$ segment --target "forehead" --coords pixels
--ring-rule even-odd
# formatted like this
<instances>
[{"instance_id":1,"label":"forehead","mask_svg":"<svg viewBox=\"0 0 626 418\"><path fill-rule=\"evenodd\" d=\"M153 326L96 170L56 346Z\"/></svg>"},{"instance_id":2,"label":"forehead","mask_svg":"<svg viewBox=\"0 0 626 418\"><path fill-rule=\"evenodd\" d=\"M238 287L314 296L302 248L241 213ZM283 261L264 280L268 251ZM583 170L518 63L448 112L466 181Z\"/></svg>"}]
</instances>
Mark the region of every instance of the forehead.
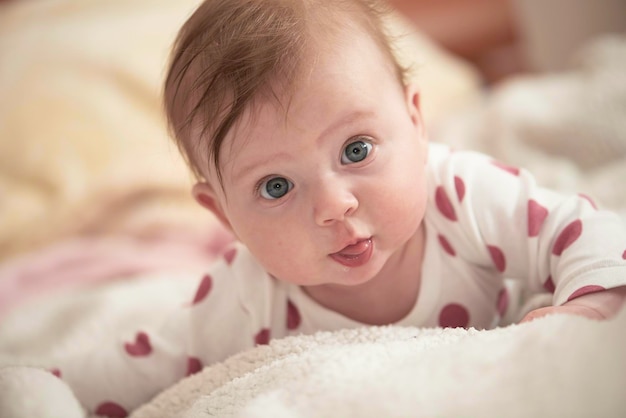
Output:
<instances>
[{"instance_id":1,"label":"forehead","mask_svg":"<svg viewBox=\"0 0 626 418\"><path fill-rule=\"evenodd\" d=\"M322 39L312 43L302 58L296 75L292 81L286 83L282 80L274 80L248 106L232 133L226 137L230 140L235 140L242 134L242 130L268 127L263 121L273 116L274 122L290 123L296 121L303 114L311 113L343 98L348 102L357 100L363 103L375 102L375 92L383 88L402 92L403 86L392 61L372 38L362 30L343 30L341 36L335 36L333 42Z\"/></svg>"},{"instance_id":2,"label":"forehead","mask_svg":"<svg viewBox=\"0 0 626 418\"><path fill-rule=\"evenodd\" d=\"M371 112L384 104L380 102L382 96L391 94L399 98L403 97L403 87L396 73L393 63L370 36L357 31L345 31L342 37L337 37L337 42L330 43L320 41L310 48L303 60L297 76L290 85L284 86L278 80L256 98L247 108L240 119L226 137L225 145L221 157L221 167L225 169L234 164L239 157L248 155L246 147L255 142L266 139L274 133L284 133L288 131L292 134L309 129L314 125L320 129L348 113Z\"/></svg>"}]
</instances>

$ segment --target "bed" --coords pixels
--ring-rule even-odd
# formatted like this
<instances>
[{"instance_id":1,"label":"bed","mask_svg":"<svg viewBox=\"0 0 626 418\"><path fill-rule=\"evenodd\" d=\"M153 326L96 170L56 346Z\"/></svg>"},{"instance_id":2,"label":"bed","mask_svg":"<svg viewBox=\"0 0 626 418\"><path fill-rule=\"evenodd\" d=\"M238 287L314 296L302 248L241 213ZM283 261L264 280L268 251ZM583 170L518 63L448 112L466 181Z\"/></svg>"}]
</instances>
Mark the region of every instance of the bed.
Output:
<instances>
[{"instance_id":1,"label":"bed","mask_svg":"<svg viewBox=\"0 0 626 418\"><path fill-rule=\"evenodd\" d=\"M219 256L233 239L212 216L195 205L188 191L193 181L167 134L159 98L168 51L176 31L198 0L14 0L0 3L0 264L0 366L0 415L9 417L86 416L62 382L41 369L16 370L8 365L27 363L26 359L46 358L67 347L102 337L108 329L123 327L129 316L139 321L157 321L192 294L196 284L184 279ZM616 417L626 415L625 311L616 319L600 324L581 318L553 316L522 325L508 325L491 331L376 327L288 338L236 355L178 383L129 415L135 418L229 416L258 417L482 416ZM475 68L443 51L396 17L390 25L403 36L398 40L401 59L413 65L431 140L452 143L455 147L485 150L500 159L533 170L541 183L567 192L585 193L599 205L618 211L626 218L626 75L626 40L622 35L602 38L582 49L568 72L522 76L486 90ZM151 295L137 304L137 294Z\"/></svg>"}]
</instances>

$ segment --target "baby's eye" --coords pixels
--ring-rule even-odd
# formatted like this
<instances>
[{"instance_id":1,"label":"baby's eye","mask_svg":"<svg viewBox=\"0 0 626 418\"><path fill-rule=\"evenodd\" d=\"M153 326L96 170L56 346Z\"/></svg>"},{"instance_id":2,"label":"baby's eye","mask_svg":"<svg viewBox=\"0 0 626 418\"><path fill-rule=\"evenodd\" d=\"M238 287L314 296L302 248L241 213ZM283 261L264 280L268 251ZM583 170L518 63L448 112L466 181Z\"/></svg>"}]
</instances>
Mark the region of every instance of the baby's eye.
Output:
<instances>
[{"instance_id":1,"label":"baby's eye","mask_svg":"<svg viewBox=\"0 0 626 418\"><path fill-rule=\"evenodd\" d=\"M372 144L366 141L362 140L358 140L348 144L344 149L341 159L341 164L350 164L362 161L367 157L369 153L372 148Z\"/></svg>"},{"instance_id":2,"label":"baby's eye","mask_svg":"<svg viewBox=\"0 0 626 418\"><path fill-rule=\"evenodd\" d=\"M271 200L282 198L284 196L293 188L293 184L288 180L282 177L273 177L266 181L261 184L260 189L260 193L263 198Z\"/></svg>"}]
</instances>

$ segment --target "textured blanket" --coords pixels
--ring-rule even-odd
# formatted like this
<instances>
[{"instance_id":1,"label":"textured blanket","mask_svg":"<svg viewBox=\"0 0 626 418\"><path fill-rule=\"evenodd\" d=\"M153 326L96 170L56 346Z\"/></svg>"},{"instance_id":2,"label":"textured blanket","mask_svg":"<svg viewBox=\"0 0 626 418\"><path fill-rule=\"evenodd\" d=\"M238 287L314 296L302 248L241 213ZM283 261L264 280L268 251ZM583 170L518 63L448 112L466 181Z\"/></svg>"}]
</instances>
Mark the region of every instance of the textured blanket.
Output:
<instances>
[{"instance_id":1,"label":"textured blanket","mask_svg":"<svg viewBox=\"0 0 626 418\"><path fill-rule=\"evenodd\" d=\"M426 417L623 417L626 413L624 390L626 386L626 336L623 331L626 320L626 311L612 322L600 323L576 317L553 316L531 323L488 331L453 329L418 330L414 328L376 327L285 339L234 357L178 384L132 415L136 418L179 416L187 418L220 417ZM176 416L190 400L193 404L191 408Z\"/></svg>"},{"instance_id":2,"label":"textured blanket","mask_svg":"<svg viewBox=\"0 0 626 418\"><path fill-rule=\"evenodd\" d=\"M626 413L626 355L626 310L612 321L598 322L573 316L555 315L524 324L486 331L455 329L426 329L390 327L372 327L282 339L234 356L183 380L131 414L132 418L274 417L279 418L330 417L583 417L623 417ZM9 369L0 370L0 406L11 404L13 409L0 410L7 417L84 417L70 392L52 374L33 369Z\"/></svg>"}]
</instances>

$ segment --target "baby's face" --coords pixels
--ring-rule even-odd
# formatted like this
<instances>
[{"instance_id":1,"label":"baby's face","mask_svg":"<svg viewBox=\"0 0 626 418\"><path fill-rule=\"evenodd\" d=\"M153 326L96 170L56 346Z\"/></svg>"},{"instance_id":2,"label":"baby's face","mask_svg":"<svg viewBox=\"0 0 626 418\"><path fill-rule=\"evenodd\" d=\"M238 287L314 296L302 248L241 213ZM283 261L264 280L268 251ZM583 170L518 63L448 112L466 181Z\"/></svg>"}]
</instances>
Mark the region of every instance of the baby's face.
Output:
<instances>
[{"instance_id":1,"label":"baby's face","mask_svg":"<svg viewBox=\"0 0 626 418\"><path fill-rule=\"evenodd\" d=\"M306 286L331 284L354 285L365 283L381 272L390 258L404 247L408 240L416 235L424 214L426 202L425 168L427 149L417 103L418 99L415 90L402 87L374 42L363 36L353 36L345 42L320 52L315 63L289 100L282 100L283 108L270 99L255 106L230 133L222 149L221 162L224 193L214 175L209 178L217 204L217 212L270 273L279 279Z\"/></svg>"}]
</instances>

